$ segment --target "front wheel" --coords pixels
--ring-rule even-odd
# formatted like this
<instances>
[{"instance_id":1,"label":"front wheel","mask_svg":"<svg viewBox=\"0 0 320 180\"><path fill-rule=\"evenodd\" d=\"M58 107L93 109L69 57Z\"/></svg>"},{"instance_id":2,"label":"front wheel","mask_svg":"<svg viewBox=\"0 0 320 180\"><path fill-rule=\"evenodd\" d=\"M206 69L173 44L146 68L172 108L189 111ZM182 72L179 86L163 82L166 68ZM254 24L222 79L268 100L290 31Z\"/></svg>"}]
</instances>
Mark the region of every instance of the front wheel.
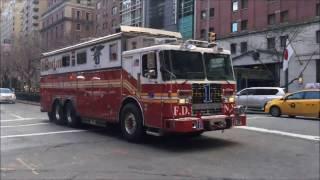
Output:
<instances>
[{"instance_id":1,"label":"front wheel","mask_svg":"<svg viewBox=\"0 0 320 180\"><path fill-rule=\"evenodd\" d=\"M271 106L270 113L271 115L275 117L279 117L281 115L281 111L279 107L273 106L272 108Z\"/></svg>"},{"instance_id":2,"label":"front wheel","mask_svg":"<svg viewBox=\"0 0 320 180\"><path fill-rule=\"evenodd\" d=\"M128 104L124 106L121 112L121 122L120 122L122 134L123 134L124 138L128 140L128 141L135 142L141 141L145 133L145 132L142 121L142 116L138 108L133 104Z\"/></svg>"}]
</instances>

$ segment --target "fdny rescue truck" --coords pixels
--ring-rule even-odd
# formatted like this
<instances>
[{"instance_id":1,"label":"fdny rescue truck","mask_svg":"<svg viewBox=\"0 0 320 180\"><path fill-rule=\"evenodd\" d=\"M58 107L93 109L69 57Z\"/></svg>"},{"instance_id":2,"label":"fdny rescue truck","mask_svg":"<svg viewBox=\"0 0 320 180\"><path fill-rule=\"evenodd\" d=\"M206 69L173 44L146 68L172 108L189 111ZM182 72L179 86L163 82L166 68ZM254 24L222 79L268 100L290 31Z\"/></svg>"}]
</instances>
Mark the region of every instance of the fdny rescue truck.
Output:
<instances>
[{"instance_id":1,"label":"fdny rescue truck","mask_svg":"<svg viewBox=\"0 0 320 180\"><path fill-rule=\"evenodd\" d=\"M82 123L104 126L111 123L118 123L125 138L130 141L136 141L141 139L145 133L152 135L162 135L168 133L182 133L198 135L206 131L222 130L229 129L235 126L242 126L246 124L246 118L243 108L235 106L234 97L236 90L234 73L229 51L225 50L207 42L191 40L182 42L180 33L146 28L121 26L118 33L85 42L49 52L43 54L41 61L41 77L40 81L41 111L48 112L49 120L59 124L75 127Z\"/></svg>"}]
</instances>

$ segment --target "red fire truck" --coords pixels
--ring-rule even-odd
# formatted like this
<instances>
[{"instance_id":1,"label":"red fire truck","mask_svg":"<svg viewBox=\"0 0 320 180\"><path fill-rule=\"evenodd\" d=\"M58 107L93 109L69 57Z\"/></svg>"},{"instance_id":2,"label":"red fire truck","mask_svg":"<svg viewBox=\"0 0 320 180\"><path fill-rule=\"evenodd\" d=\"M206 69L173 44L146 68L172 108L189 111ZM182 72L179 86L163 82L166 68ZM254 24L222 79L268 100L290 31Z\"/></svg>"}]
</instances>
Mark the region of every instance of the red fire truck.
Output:
<instances>
[{"instance_id":1,"label":"red fire truck","mask_svg":"<svg viewBox=\"0 0 320 180\"><path fill-rule=\"evenodd\" d=\"M185 42L181 41L181 33L144 28L121 26L118 33L49 52L43 54L41 61L41 111L48 112L49 120L59 124L75 127L82 123L104 126L111 123L119 123L124 137L130 141L140 140L144 134L159 135L170 133L191 133L197 136L206 131L221 130L229 129L234 126L241 126L246 125L246 118L243 107L236 107L234 101L234 95L236 91L234 73L229 51L225 50L207 42L190 40Z\"/></svg>"}]
</instances>

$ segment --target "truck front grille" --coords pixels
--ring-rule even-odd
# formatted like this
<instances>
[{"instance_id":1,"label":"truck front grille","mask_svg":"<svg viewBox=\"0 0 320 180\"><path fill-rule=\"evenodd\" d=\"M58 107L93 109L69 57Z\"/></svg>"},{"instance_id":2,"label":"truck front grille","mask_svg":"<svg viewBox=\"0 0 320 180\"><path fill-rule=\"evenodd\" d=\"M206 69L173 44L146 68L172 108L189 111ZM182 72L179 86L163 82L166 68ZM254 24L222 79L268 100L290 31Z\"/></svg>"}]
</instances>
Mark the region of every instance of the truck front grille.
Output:
<instances>
[{"instance_id":1,"label":"truck front grille","mask_svg":"<svg viewBox=\"0 0 320 180\"><path fill-rule=\"evenodd\" d=\"M193 115L201 114L202 115L213 115L222 114L222 89L220 84L193 84L192 87L192 111Z\"/></svg>"}]
</instances>

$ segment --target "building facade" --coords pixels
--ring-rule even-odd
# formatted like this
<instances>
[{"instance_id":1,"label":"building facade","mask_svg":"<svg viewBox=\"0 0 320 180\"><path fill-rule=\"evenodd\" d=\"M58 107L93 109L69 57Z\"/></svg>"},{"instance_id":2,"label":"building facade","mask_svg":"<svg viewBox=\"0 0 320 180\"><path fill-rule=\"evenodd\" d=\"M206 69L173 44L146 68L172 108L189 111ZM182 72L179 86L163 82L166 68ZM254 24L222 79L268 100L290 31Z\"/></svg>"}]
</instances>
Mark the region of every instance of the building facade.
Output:
<instances>
[{"instance_id":1,"label":"building facade","mask_svg":"<svg viewBox=\"0 0 320 180\"><path fill-rule=\"evenodd\" d=\"M96 6L96 35L99 36L115 33L117 28L121 25L145 27L168 30L173 31L180 31L183 35L185 39L193 38L194 34L194 0L125 0L117 1L111 0L98 0Z\"/></svg>"},{"instance_id":2,"label":"building facade","mask_svg":"<svg viewBox=\"0 0 320 180\"><path fill-rule=\"evenodd\" d=\"M96 36L102 36L115 33L121 22L120 11L120 1L108 0L98 0L96 3L96 15L95 32Z\"/></svg>"},{"instance_id":3,"label":"building facade","mask_svg":"<svg viewBox=\"0 0 320 180\"><path fill-rule=\"evenodd\" d=\"M5 5L1 14L1 35L0 33L1 39L1 43L4 44L12 44L16 38L17 39L19 37L22 31L22 19L21 12L23 8L23 0L15 0L7 3Z\"/></svg>"},{"instance_id":4,"label":"building facade","mask_svg":"<svg viewBox=\"0 0 320 180\"><path fill-rule=\"evenodd\" d=\"M289 83L289 91L294 91L302 88L308 83L320 83L320 69L319 34L320 28L319 24L320 20L320 0L314 0L303 1L297 0L263 0L259 1L243 0L218 0L214 1L206 0L196 1L196 39L207 40L208 36L208 32L216 32L219 45L231 51L233 60L235 67L239 90L246 87L259 86L284 86ZM284 73L282 67L283 52L287 45L286 42L290 42L295 52L289 63L289 76L287 81ZM297 82L298 77L303 78L303 82Z\"/></svg>"},{"instance_id":5,"label":"building facade","mask_svg":"<svg viewBox=\"0 0 320 180\"><path fill-rule=\"evenodd\" d=\"M41 16L47 9L48 5L48 1L46 0L24 0L23 3L23 10L21 11L22 23L22 29L23 35L27 36L31 34L37 32L35 33L39 32L42 27L40 26L42 25L40 22Z\"/></svg>"},{"instance_id":6,"label":"building facade","mask_svg":"<svg viewBox=\"0 0 320 180\"><path fill-rule=\"evenodd\" d=\"M95 1L93 0L48 0L48 8L46 12L44 12L41 19L42 23L41 35L44 43L44 50L50 50L72 44L77 43L90 37L94 37L94 33Z\"/></svg>"}]
</instances>

